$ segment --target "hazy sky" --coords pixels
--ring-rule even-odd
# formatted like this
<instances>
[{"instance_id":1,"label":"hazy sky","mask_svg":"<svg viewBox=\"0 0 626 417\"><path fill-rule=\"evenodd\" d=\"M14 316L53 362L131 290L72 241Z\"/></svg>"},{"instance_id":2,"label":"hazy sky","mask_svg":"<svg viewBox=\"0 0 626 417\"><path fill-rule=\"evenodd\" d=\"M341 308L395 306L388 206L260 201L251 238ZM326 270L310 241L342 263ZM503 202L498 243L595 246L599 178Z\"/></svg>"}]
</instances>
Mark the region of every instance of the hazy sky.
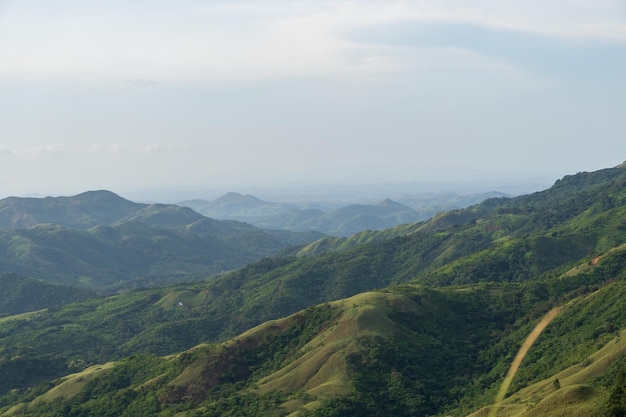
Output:
<instances>
[{"instance_id":1,"label":"hazy sky","mask_svg":"<svg viewBox=\"0 0 626 417\"><path fill-rule=\"evenodd\" d=\"M311 1L289 0L170 1L110 0L0 0L0 196L31 193L68 194L104 188L123 193L145 187L212 189L258 186L369 182L427 182L473 178L555 177L613 166L626 160L626 2L622 0L521 0Z\"/></svg>"}]
</instances>

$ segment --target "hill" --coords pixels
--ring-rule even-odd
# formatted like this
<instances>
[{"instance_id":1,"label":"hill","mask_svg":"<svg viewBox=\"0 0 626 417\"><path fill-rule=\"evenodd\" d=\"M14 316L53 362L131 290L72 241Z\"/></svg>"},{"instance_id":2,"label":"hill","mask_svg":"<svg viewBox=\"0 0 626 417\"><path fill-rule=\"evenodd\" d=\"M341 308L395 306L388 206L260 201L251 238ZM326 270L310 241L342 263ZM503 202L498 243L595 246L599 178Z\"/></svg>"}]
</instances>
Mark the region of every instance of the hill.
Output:
<instances>
[{"instance_id":1,"label":"hill","mask_svg":"<svg viewBox=\"0 0 626 417\"><path fill-rule=\"evenodd\" d=\"M236 268L260 258L280 252L291 246L318 239L321 234L263 230L247 224L233 221L220 221L207 218L188 208L162 204L143 204L133 203L107 191L93 191L76 196L36 199L11 198L0 201L0 218L6 228L0 228L0 270L54 283L92 288L102 291L109 291L195 280Z\"/></svg>"},{"instance_id":2,"label":"hill","mask_svg":"<svg viewBox=\"0 0 626 417\"><path fill-rule=\"evenodd\" d=\"M87 192L71 197L24 198L16 197L11 197L0 200L0 228L9 229L26 229L36 225L50 223L72 228L85 229L99 225L111 225L143 209L146 205L134 203L108 191L101 190Z\"/></svg>"},{"instance_id":3,"label":"hill","mask_svg":"<svg viewBox=\"0 0 626 417\"><path fill-rule=\"evenodd\" d=\"M277 216L296 209L296 206L292 204L270 202L263 200L251 195L243 195L238 193L230 192L217 199L212 201L200 200L191 200L180 202L179 205L189 207L209 217L220 219L227 219L247 222L255 224L257 220L261 220L270 217ZM278 226L277 229L282 229Z\"/></svg>"},{"instance_id":4,"label":"hill","mask_svg":"<svg viewBox=\"0 0 626 417\"><path fill-rule=\"evenodd\" d=\"M550 300L525 305L524 298L531 289L506 284L438 289L409 286L362 294L347 299L312 307L282 319L267 322L223 343L200 345L174 356L135 355L110 364L91 367L30 393L2 414L31 416L142 415L219 416L224 415L385 416L466 415L467 411L491 402L514 353ZM589 416L608 415L610 393L616 390L615 380L619 369L624 369L625 346L616 343L626 322L624 300L626 285L622 274L620 280L566 302L561 313L532 349L518 376L517 386L531 381L535 383L510 396L505 405L508 415L517 410L524 416L550 415L566 417L572 409ZM584 322L583 328L574 333L570 328ZM487 411L479 411L471 416L487 415ZM563 399L573 405L564 408Z\"/></svg>"},{"instance_id":5,"label":"hill","mask_svg":"<svg viewBox=\"0 0 626 417\"><path fill-rule=\"evenodd\" d=\"M443 213L426 222L402 227L378 239L368 233L360 243L320 255L266 258L212 280L91 300L30 315L6 318L0 324L2 409L13 414L42 415L44 409L62 415L139 415L141 409L152 415L286 415L294 411L306 415L466 415L491 404L508 367L523 340L543 314L556 305L563 309L529 352L510 389L527 409L549 405L554 398L577 398L597 412L607 413L618 393L619 358L603 351L626 326L624 299L626 295L626 170L616 168L567 176L545 191L522 197L492 199L466 209ZM523 395L521 390L582 364L597 374L574 381L594 388L578 388L565 377L558 397ZM606 367L588 367L599 357L608 358ZM77 395L59 396L49 389L58 385L57 392L73 392ZM79 377L67 376L74 371L87 371Z\"/></svg>"},{"instance_id":6,"label":"hill","mask_svg":"<svg viewBox=\"0 0 626 417\"><path fill-rule=\"evenodd\" d=\"M402 204L388 198L376 204L352 204L335 208L326 208L314 203L277 203L265 201L253 196L234 193L228 193L214 201L196 200L185 201L178 204L190 207L207 216L220 219L229 219L247 222L262 228L299 231L317 231L329 235L346 237L365 230L382 230L403 224L426 220L441 211L464 207L477 203L489 197L505 195L500 193L488 193L467 195L463 196L450 193L434 193L418 195L413 197L404 197L408 205Z\"/></svg>"}]
</instances>

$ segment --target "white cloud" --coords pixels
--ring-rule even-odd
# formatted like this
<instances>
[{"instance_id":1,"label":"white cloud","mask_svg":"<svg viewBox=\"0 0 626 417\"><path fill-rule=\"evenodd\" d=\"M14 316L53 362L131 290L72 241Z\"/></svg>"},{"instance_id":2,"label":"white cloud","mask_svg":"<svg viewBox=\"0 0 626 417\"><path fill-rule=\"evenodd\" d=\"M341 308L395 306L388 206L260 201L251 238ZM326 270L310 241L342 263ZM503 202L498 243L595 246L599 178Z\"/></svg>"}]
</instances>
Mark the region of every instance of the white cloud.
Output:
<instances>
[{"instance_id":1,"label":"white cloud","mask_svg":"<svg viewBox=\"0 0 626 417\"><path fill-rule=\"evenodd\" d=\"M0 153L6 155L15 155L36 156L50 154L57 154L61 153L65 151L64 147L60 145L45 145L41 146L19 147L9 147L4 145L0 145Z\"/></svg>"},{"instance_id":2,"label":"white cloud","mask_svg":"<svg viewBox=\"0 0 626 417\"><path fill-rule=\"evenodd\" d=\"M535 151L525 148L571 149L566 160L577 164L589 157L581 145L591 138L618 150L623 133L624 87L620 77L599 77L597 68L613 62L605 57L622 48L626 16L617 1L511 0L362 0L358 1L263 0L130 2L119 0L103 2L22 0L10 3L0 15L0 132L3 177L32 191L46 180L52 189L62 184L83 184L87 188L134 184L224 181L251 183L255 181L333 179L401 172L408 178L412 172L428 173L437 165L484 165L487 171L500 159L502 173L516 164L526 170L536 162ZM551 52L579 38L592 41L558 62ZM594 51L596 39L616 39L617 48ZM580 62L580 71L595 71L596 77L567 77ZM546 156L543 172L560 169ZM419 36L435 32L440 38L420 43ZM10 176L16 170L29 171L32 178ZM560 40L538 49L551 36ZM418 40L402 42L413 35Z\"/></svg>"},{"instance_id":3,"label":"white cloud","mask_svg":"<svg viewBox=\"0 0 626 417\"><path fill-rule=\"evenodd\" d=\"M157 7L151 10L150 5L127 10L120 2L108 7L91 4L93 9L66 0L47 6L28 1L5 12L0 29L0 59L3 63L2 73L93 74L127 80L135 80L134 84L148 85L144 80L203 80L207 82L241 81L285 77L303 77L333 74L372 75L393 71L402 64L381 48L346 40L341 35L345 30L411 19L470 23L500 28L547 33L560 36L615 38L626 40L626 23L620 2L607 0L593 1L531 0L523 2L508 0L467 2L458 0L424 1L293 1L239 2L235 4L219 4L208 8L197 2L186 2L181 6Z\"/></svg>"},{"instance_id":4,"label":"white cloud","mask_svg":"<svg viewBox=\"0 0 626 417\"><path fill-rule=\"evenodd\" d=\"M148 155L152 155L156 154L170 151L174 150L187 149L186 145L173 144L167 143L152 143L150 144L144 145L142 149L144 154Z\"/></svg>"}]
</instances>

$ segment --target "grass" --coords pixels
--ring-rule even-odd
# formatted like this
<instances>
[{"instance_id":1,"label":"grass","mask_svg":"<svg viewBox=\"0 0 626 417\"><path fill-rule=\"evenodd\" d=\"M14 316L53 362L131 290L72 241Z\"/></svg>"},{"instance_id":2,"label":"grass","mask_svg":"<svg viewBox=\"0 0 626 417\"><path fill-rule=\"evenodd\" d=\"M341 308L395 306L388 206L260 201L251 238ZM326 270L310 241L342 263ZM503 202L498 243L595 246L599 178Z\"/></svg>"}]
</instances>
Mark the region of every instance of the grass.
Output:
<instances>
[{"instance_id":1,"label":"grass","mask_svg":"<svg viewBox=\"0 0 626 417\"><path fill-rule=\"evenodd\" d=\"M9 321L20 320L27 320L40 313L46 312L48 310L46 309L36 311L28 312L20 314L12 315L10 316L0 317L0 323L11 322Z\"/></svg>"},{"instance_id":2,"label":"grass","mask_svg":"<svg viewBox=\"0 0 626 417\"><path fill-rule=\"evenodd\" d=\"M332 303L331 305L341 309L342 313L334 323L301 348L302 356L287 364L279 370L258 381L256 391L261 394L274 390L303 391L311 396L309 402L293 401L283 404L282 408L289 412L294 412L299 409L315 409L325 400L349 393L351 388L350 377L346 360L351 354L360 353L364 349L357 341L361 338L389 338L398 328L388 317L386 313L390 306L402 310L416 310L416 304L408 298L400 294L369 292ZM262 330L264 325L255 330Z\"/></svg>"},{"instance_id":3,"label":"grass","mask_svg":"<svg viewBox=\"0 0 626 417\"><path fill-rule=\"evenodd\" d=\"M197 290L181 289L169 292L156 303L155 305L160 307L166 310L170 309L183 307L194 308L200 307L208 296L208 295L203 292Z\"/></svg>"},{"instance_id":4,"label":"grass","mask_svg":"<svg viewBox=\"0 0 626 417\"><path fill-rule=\"evenodd\" d=\"M626 355L626 342L622 342L626 336L626 330L620 330L619 336L607 343L583 362L565 369L543 380L522 389L505 399L496 414L497 417L599 417L604 415L603 406L608 395L605 389L591 387L587 384L598 376L604 373L619 359ZM468 417L488 417L492 405L469 415ZM559 389L554 385L557 379L560 385Z\"/></svg>"},{"instance_id":5,"label":"grass","mask_svg":"<svg viewBox=\"0 0 626 417\"><path fill-rule=\"evenodd\" d=\"M58 398L69 398L79 393L89 381L109 370L113 368L114 364L113 361L105 364L92 366L74 374L69 375L62 379L62 382L29 403L22 403L13 407L1 415L8 416L18 415L26 409L46 402L50 402Z\"/></svg>"}]
</instances>

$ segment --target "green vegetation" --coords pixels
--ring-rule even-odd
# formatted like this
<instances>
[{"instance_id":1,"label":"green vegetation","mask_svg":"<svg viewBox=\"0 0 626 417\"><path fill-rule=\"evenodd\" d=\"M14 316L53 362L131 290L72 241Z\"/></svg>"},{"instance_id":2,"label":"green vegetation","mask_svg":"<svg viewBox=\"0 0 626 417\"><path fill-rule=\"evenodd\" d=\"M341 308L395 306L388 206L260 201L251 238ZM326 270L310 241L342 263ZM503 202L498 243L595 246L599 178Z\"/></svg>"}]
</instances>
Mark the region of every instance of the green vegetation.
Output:
<instances>
[{"instance_id":1,"label":"green vegetation","mask_svg":"<svg viewBox=\"0 0 626 417\"><path fill-rule=\"evenodd\" d=\"M507 416L623 415L624 405L621 335L626 326L626 170L612 169L566 177L544 192L512 199L493 199L467 209L444 213L426 222L378 233L365 232L347 240L321 240L296 256L265 258L237 270L205 281L93 299L27 315L8 317L0 321L0 410L10 415L40 416L45 415L91 416L108 415L263 415L362 416L487 415L489 406L518 348L543 314L555 306L563 306L559 315L542 334L526 356L502 407ZM134 236L153 227L138 223L125 223L116 227L102 227L80 233L95 234L103 241L119 240L131 228ZM576 407L559 409L555 405L568 400ZM21 247L29 246L23 235L13 243ZM42 228L48 233L66 233L57 228ZM97 365L117 361L102 370ZM168 247L167 238L158 244Z\"/></svg>"},{"instance_id":2,"label":"green vegetation","mask_svg":"<svg viewBox=\"0 0 626 417\"><path fill-rule=\"evenodd\" d=\"M25 278L12 273L0 273L0 293L2 296L0 299L0 316L18 314L70 303L80 301L94 296L93 292L85 289L51 284L46 282Z\"/></svg>"},{"instance_id":3,"label":"green vegetation","mask_svg":"<svg viewBox=\"0 0 626 417\"><path fill-rule=\"evenodd\" d=\"M284 231L268 231L234 221L219 221L206 218L190 209L171 205L157 204L150 205L133 203L105 190L68 197L33 199L8 198L0 201L0 233L0 271L8 271L47 282L93 289L103 293L199 280L211 275L234 269L263 257L281 252L289 247L318 239L321 235L317 233L295 233Z\"/></svg>"}]
</instances>

